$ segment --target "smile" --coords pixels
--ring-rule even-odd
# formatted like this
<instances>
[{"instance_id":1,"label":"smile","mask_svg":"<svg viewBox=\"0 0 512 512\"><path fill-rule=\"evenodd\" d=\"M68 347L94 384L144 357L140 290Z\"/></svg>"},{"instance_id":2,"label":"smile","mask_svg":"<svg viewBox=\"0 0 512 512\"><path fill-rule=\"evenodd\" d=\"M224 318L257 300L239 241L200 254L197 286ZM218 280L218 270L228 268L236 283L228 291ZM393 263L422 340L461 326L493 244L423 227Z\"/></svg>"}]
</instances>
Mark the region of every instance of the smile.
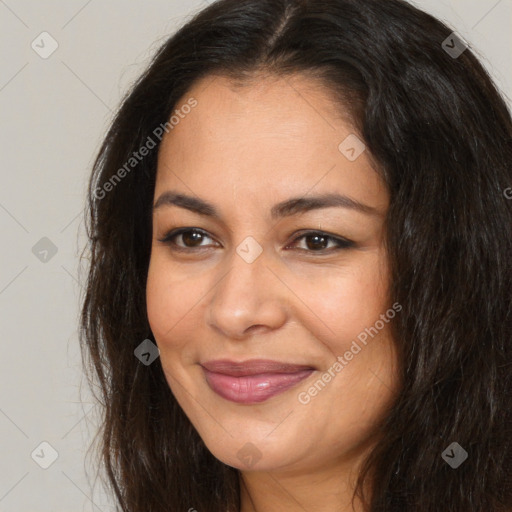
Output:
<instances>
[{"instance_id":1,"label":"smile","mask_svg":"<svg viewBox=\"0 0 512 512\"><path fill-rule=\"evenodd\" d=\"M218 360L201 364L209 388L223 398L236 403L249 404L260 403L291 388L311 375L316 370L310 366L300 365L294 365L266 360L254 360L241 363L232 362L227 360Z\"/></svg>"}]
</instances>

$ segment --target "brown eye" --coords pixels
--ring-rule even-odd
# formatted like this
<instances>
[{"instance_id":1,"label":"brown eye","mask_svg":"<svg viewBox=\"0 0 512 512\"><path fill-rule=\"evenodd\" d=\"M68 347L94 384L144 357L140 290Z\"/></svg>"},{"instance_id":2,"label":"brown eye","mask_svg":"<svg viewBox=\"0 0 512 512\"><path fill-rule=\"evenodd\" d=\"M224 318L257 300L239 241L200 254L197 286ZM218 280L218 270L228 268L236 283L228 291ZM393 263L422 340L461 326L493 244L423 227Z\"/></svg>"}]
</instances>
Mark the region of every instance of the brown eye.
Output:
<instances>
[{"instance_id":1,"label":"brown eye","mask_svg":"<svg viewBox=\"0 0 512 512\"><path fill-rule=\"evenodd\" d=\"M317 250L317 249L321 250L326 249L329 243L330 238L323 235L317 234L312 235L307 235L303 237L305 239L307 248L311 250Z\"/></svg>"},{"instance_id":2,"label":"brown eye","mask_svg":"<svg viewBox=\"0 0 512 512\"><path fill-rule=\"evenodd\" d=\"M210 238L204 231L194 228L181 228L167 233L163 239L159 239L160 242L172 244L176 250L184 250L205 247L200 243L206 238ZM174 241L180 237L183 245L179 244Z\"/></svg>"},{"instance_id":3,"label":"brown eye","mask_svg":"<svg viewBox=\"0 0 512 512\"><path fill-rule=\"evenodd\" d=\"M331 252L337 250L350 248L354 246L354 242L349 240L329 235L327 233L310 231L294 239L293 243L304 239L306 243L306 249L298 249L310 252ZM330 242L334 243L334 247L327 248Z\"/></svg>"},{"instance_id":4,"label":"brown eye","mask_svg":"<svg viewBox=\"0 0 512 512\"><path fill-rule=\"evenodd\" d=\"M291 245L296 245L298 241L305 240L306 248L299 248L300 251L305 252L322 254L350 248L356 245L352 241L322 232L316 231L310 231L304 233L294 239ZM208 248L209 244L200 244L206 239L213 240L206 232L197 228L179 228L168 233L159 241L170 245L172 250L179 251L192 251L196 249ZM176 242L181 239L181 243ZM332 244L330 248L328 244Z\"/></svg>"},{"instance_id":5,"label":"brown eye","mask_svg":"<svg viewBox=\"0 0 512 512\"><path fill-rule=\"evenodd\" d=\"M202 240L204 236L201 232L191 230L189 231L183 232L181 235L183 243L187 246L189 246L196 247L194 246L199 245Z\"/></svg>"}]
</instances>

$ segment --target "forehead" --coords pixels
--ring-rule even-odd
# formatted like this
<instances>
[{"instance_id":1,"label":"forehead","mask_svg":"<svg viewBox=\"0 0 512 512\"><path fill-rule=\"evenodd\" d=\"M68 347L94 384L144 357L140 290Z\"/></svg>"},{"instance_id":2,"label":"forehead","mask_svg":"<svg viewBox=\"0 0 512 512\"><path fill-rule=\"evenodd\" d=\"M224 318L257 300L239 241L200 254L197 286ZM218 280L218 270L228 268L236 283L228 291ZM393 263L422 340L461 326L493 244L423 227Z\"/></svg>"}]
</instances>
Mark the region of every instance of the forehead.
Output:
<instances>
[{"instance_id":1,"label":"forehead","mask_svg":"<svg viewBox=\"0 0 512 512\"><path fill-rule=\"evenodd\" d=\"M379 176L372 167L369 155L364 152L354 161L350 161L339 149L340 144L355 132L341 106L318 81L302 75L288 77L262 77L239 87L226 77L208 77L196 83L175 106L176 111L192 99L198 102L193 109L185 109L179 117L179 121L163 138L159 152L157 178L155 195L169 188L208 197L214 201L220 194L233 200L245 199L245 191L253 197L283 199L291 195L307 194L309 190L324 192L339 191L371 204L382 205L387 202L386 192Z\"/></svg>"}]
</instances>

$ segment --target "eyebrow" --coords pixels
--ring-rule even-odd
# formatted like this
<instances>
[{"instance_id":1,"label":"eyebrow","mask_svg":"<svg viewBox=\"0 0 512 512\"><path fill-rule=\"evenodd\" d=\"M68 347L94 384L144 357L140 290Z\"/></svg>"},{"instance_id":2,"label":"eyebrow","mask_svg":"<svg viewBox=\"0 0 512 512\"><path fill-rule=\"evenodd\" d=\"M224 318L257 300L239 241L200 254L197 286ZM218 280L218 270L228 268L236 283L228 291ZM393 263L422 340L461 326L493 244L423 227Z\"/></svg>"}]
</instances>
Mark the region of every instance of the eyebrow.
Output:
<instances>
[{"instance_id":1,"label":"eyebrow","mask_svg":"<svg viewBox=\"0 0 512 512\"><path fill-rule=\"evenodd\" d=\"M271 219L275 220L281 218L303 213L312 210L333 207L340 207L353 210L370 215L382 215L375 207L364 204L345 195L329 193L319 195L304 197L295 197L276 204L271 209ZM173 191L166 191L160 195L158 199L153 206L153 212L163 206L169 206L174 205L188 210L198 214L214 218L220 220L221 217L214 205L202 199Z\"/></svg>"}]
</instances>

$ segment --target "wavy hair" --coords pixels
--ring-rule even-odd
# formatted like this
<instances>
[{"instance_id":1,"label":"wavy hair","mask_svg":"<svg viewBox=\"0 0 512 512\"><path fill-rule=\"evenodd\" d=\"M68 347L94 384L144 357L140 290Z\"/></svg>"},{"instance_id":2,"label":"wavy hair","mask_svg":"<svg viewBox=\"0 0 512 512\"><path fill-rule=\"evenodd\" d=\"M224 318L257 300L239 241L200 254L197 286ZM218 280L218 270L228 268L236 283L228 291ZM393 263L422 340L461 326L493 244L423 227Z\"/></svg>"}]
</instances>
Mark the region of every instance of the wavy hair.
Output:
<instances>
[{"instance_id":1,"label":"wavy hair","mask_svg":"<svg viewBox=\"0 0 512 512\"><path fill-rule=\"evenodd\" d=\"M470 48L455 57L443 43L454 32L442 22L401 0L219 0L197 13L160 47L144 72L122 101L96 158L88 187L86 223L90 258L80 320L80 343L85 371L90 385L99 385L102 414L98 460L105 472L105 482L123 512L240 511L239 471L222 463L211 454L171 393L159 360L146 367L133 352L147 338L154 340L147 318L145 290L151 245L151 211L155 182L158 146L127 171L127 163L161 124L165 124L193 84L203 77L219 75L245 84L262 71L279 77L301 72L320 79L343 107L348 108L390 194L386 242L391 267L392 299L404 308L392 325L398 353L403 389L379 427L382 439L368 457L355 489L369 512L483 512L512 510L512 264L512 202L504 192L512 186L512 126L510 113L498 90ZM454 441L468 452L468 459L455 470L440 455ZM363 491L371 474L371 493Z\"/></svg>"}]
</instances>

